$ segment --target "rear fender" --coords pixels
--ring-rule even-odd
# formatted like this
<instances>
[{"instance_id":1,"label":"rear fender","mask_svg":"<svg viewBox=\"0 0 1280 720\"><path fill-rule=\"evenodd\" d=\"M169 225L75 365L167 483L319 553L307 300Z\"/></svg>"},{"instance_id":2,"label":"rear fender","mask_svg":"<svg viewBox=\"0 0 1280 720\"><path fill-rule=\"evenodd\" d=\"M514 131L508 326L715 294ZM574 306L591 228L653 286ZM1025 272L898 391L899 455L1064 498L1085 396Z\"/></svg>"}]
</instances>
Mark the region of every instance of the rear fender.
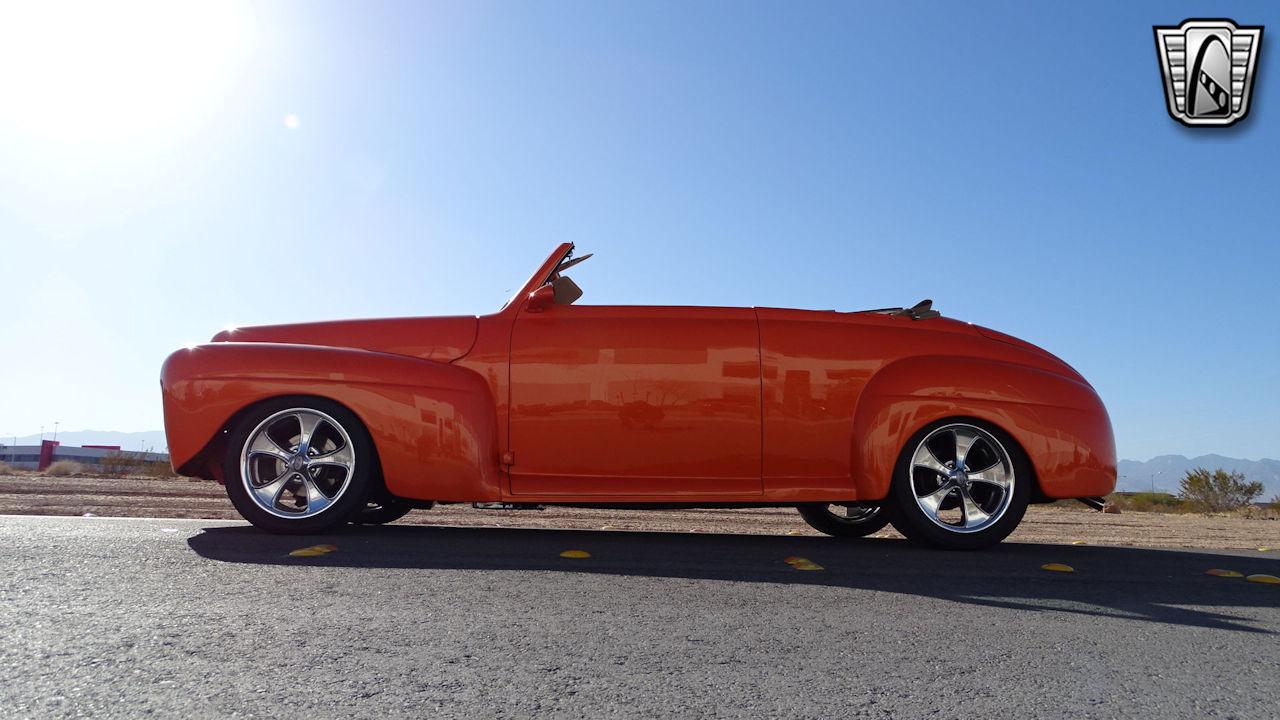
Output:
<instances>
[{"instance_id":1,"label":"rear fender","mask_svg":"<svg viewBox=\"0 0 1280 720\"><path fill-rule=\"evenodd\" d=\"M311 395L342 403L360 418L374 440L387 489L396 496L426 500L498 500L500 488L495 410L486 381L471 370L433 361L347 348L261 343L218 343L181 350L167 358L161 376L166 431L174 467L181 473L217 478L221 457L220 442L242 412L261 401L284 395Z\"/></svg>"},{"instance_id":2,"label":"rear fender","mask_svg":"<svg viewBox=\"0 0 1280 720\"><path fill-rule=\"evenodd\" d=\"M851 464L857 499L876 500L887 497L895 463L910 437L928 424L948 418L969 418L984 421L1002 429L1016 441L1030 460L1041 498L1063 498L1105 495L1114 489L1116 474L1115 448L1109 418L1097 394L1085 383L1044 370L992 360L925 355L892 362L872 377L861 395L855 414Z\"/></svg>"}]
</instances>

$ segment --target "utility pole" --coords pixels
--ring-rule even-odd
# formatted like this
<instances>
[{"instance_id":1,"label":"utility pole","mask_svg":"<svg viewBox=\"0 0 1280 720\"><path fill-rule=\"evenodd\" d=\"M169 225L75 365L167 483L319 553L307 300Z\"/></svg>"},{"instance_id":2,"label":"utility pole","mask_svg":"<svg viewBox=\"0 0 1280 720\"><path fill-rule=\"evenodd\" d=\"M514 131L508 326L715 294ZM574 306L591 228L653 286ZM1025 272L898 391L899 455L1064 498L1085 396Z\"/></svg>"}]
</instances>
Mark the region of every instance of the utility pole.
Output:
<instances>
[{"instance_id":1,"label":"utility pole","mask_svg":"<svg viewBox=\"0 0 1280 720\"><path fill-rule=\"evenodd\" d=\"M58 421L55 421L54 425L54 429L53 440L55 443L57 440L57 434L59 423Z\"/></svg>"}]
</instances>

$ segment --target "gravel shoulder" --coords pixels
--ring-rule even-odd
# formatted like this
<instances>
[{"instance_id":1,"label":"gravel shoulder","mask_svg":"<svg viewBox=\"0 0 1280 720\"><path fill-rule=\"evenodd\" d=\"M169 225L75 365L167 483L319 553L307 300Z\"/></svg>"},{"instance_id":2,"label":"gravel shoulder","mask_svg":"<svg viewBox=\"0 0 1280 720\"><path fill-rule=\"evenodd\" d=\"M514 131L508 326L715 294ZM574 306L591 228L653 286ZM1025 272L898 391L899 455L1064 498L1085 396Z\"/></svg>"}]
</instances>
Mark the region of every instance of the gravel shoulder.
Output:
<instances>
[{"instance_id":1,"label":"gravel shoulder","mask_svg":"<svg viewBox=\"0 0 1280 720\"><path fill-rule=\"evenodd\" d=\"M220 485L206 481L175 478L48 477L35 475L0 475L0 514L124 517L164 517L206 519L239 519ZM1032 507L1011 540L1028 543L1067 544L1075 542L1103 545L1166 548L1235 549L1280 548L1280 520L1257 517L1184 515L1149 513L1104 514L1070 503ZM728 510L634 511L552 508L543 510L501 511L476 510L468 505L449 505L411 513L397 524L441 526L604 530L818 536L790 507ZM899 537L890 528L875 537Z\"/></svg>"}]
</instances>

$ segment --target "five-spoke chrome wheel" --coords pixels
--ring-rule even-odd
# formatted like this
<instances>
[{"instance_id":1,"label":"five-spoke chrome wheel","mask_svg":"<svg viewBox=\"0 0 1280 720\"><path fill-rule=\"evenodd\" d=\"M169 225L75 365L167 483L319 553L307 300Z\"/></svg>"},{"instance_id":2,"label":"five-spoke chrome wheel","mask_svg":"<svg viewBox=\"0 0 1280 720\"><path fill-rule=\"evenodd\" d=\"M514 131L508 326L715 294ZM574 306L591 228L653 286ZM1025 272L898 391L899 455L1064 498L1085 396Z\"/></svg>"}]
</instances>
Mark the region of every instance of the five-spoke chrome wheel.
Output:
<instances>
[{"instance_id":1,"label":"five-spoke chrome wheel","mask_svg":"<svg viewBox=\"0 0 1280 720\"><path fill-rule=\"evenodd\" d=\"M990 432L974 425L953 422L932 430L918 444L912 453L909 473L911 490L917 507L931 522L948 531L959 533L974 533L983 531L999 522L1012 504L1016 479L1011 457L999 440Z\"/></svg>"},{"instance_id":2,"label":"five-spoke chrome wheel","mask_svg":"<svg viewBox=\"0 0 1280 720\"><path fill-rule=\"evenodd\" d=\"M315 408L295 407L273 413L260 422L247 436L241 454L241 478L250 500L260 509L277 517L293 519L309 518L322 513L340 499L350 486L356 467L356 451L351 436L337 419Z\"/></svg>"}]
</instances>

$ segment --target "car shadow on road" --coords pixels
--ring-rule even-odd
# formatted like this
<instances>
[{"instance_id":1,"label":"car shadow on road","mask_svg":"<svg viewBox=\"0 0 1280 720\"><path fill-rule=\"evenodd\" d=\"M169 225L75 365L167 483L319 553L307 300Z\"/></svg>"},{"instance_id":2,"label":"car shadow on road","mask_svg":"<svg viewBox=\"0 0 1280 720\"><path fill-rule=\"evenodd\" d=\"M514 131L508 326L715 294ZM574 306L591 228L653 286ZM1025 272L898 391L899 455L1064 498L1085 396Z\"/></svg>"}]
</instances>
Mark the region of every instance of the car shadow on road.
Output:
<instances>
[{"instance_id":1,"label":"car shadow on road","mask_svg":"<svg viewBox=\"0 0 1280 720\"><path fill-rule=\"evenodd\" d=\"M223 562L274 565L430 570L556 571L571 573L828 586L914 595L984 606L1142 620L1160 623L1273 634L1254 619L1201 608L1271 609L1280 607L1280 587L1206 575L1211 567L1280 575L1280 559L1259 553L1228 554L1134 548L1005 543L982 552L944 552L889 538L850 541L828 538L721 534L414 526L353 527L329 535L279 536L240 525L205 529L187 541L200 557ZM290 551L316 544L334 544L338 549L318 557L293 557ZM802 556L822 569L800 570L785 560ZM1070 574L1040 569L1045 563L1063 563L1075 568ZM588 558L562 558L565 550L586 551Z\"/></svg>"}]
</instances>

